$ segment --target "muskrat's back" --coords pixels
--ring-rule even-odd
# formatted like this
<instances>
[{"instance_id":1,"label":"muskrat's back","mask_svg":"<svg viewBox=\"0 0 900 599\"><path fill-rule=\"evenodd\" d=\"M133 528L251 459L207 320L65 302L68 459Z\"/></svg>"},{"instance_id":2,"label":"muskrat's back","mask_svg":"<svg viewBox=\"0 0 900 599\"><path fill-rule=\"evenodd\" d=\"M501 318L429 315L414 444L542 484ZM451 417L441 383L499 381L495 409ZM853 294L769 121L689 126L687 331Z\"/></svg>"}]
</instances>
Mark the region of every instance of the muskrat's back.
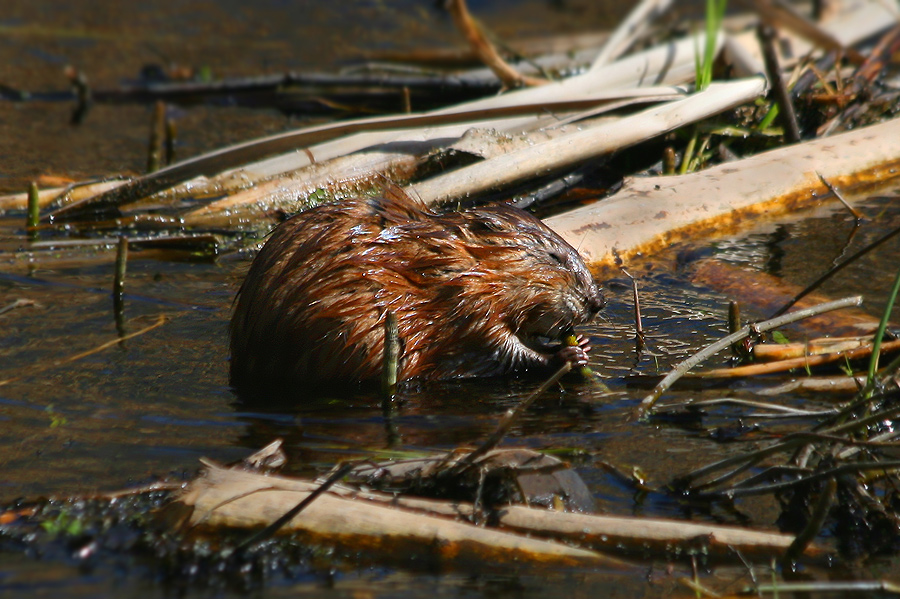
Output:
<instances>
[{"instance_id":1,"label":"muskrat's back","mask_svg":"<svg viewBox=\"0 0 900 599\"><path fill-rule=\"evenodd\" d=\"M398 379L434 380L497 375L546 368L558 362L557 347L546 343L571 333L573 326L589 321L604 304L600 291L577 252L543 223L526 212L505 205L438 215L402 193L392 192L380 198L353 199L314 208L281 223L256 257L240 290L231 324L231 381L238 390L296 392L313 385L377 380L382 369L384 315L389 310L397 316L401 346Z\"/></svg>"}]
</instances>

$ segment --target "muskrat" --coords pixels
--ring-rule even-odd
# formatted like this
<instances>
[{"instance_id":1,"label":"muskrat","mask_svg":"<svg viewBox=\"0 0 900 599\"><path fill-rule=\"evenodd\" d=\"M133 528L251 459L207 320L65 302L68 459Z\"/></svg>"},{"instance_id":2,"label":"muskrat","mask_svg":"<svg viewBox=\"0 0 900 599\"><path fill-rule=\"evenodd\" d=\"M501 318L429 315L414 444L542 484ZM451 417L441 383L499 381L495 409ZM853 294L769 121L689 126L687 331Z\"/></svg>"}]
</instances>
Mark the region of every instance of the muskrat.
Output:
<instances>
[{"instance_id":1,"label":"muskrat","mask_svg":"<svg viewBox=\"0 0 900 599\"><path fill-rule=\"evenodd\" d=\"M401 345L398 379L440 380L501 375L552 368L568 361L582 365L590 348L582 338L576 346L557 343L577 325L588 322L606 304L599 288L576 250L537 218L518 208L502 205L439 214L399 190L388 190L383 196L351 199L306 210L279 225L255 258L238 294L231 324L231 383L240 392L301 391L311 386L378 381L382 369L385 312L396 314Z\"/></svg>"}]
</instances>

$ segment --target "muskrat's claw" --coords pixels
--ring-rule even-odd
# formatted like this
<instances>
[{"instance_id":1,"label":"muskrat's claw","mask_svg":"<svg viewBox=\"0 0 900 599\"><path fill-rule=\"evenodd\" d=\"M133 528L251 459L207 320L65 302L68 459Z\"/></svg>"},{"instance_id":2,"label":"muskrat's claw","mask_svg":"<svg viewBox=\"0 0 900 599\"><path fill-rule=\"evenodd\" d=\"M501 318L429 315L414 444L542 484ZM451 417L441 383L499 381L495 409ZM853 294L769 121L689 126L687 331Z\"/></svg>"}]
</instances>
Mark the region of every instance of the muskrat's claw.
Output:
<instances>
[{"instance_id":1,"label":"muskrat's claw","mask_svg":"<svg viewBox=\"0 0 900 599\"><path fill-rule=\"evenodd\" d=\"M566 345L560 348L555 355L555 359L560 363L568 362L574 367L579 367L586 366L588 362L588 353L591 349L590 340L582 335L578 335L576 339L576 345Z\"/></svg>"}]
</instances>

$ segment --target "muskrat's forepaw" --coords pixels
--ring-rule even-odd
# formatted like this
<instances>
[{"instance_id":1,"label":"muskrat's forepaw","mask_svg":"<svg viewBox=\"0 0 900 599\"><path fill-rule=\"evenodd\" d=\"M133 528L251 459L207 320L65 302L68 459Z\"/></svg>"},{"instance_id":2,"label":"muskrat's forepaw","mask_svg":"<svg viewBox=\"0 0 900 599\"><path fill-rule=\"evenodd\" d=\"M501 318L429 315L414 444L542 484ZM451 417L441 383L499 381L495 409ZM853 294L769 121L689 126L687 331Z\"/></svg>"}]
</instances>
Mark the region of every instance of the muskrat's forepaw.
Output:
<instances>
[{"instance_id":1,"label":"muskrat's forepaw","mask_svg":"<svg viewBox=\"0 0 900 599\"><path fill-rule=\"evenodd\" d=\"M561 348L555 355L556 360L561 364L568 362L574 367L579 367L587 365L588 361L588 352L591 350L590 341L582 335L578 335L576 339L578 345L567 345Z\"/></svg>"}]
</instances>

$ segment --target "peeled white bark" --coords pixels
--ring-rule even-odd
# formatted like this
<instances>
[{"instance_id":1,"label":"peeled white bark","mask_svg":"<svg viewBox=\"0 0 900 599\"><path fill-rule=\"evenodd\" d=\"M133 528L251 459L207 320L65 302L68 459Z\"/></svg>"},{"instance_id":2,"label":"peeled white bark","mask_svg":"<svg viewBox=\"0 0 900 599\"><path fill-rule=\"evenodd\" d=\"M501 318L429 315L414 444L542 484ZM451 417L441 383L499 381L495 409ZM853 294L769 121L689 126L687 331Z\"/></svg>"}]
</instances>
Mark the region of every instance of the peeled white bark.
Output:
<instances>
[{"instance_id":1,"label":"peeled white bark","mask_svg":"<svg viewBox=\"0 0 900 599\"><path fill-rule=\"evenodd\" d=\"M821 199L830 193L817 176L817 172L839 188L849 190L856 186L886 181L900 172L900 118L835 136L777 149L689 175L630 179L617 194L600 202L546 219L548 224L581 252L587 263L597 270L614 267L614 251L626 259L641 253L651 253L690 236L728 231L743 221L782 214L833 199Z\"/></svg>"},{"instance_id":2,"label":"peeled white bark","mask_svg":"<svg viewBox=\"0 0 900 599\"><path fill-rule=\"evenodd\" d=\"M765 90L765 81L761 76L733 82L714 84L704 91L683 99L652 108L610 123L604 123L462 168L409 187L409 193L427 203L444 202L530 178L574 165L578 163L640 142L719 113L759 97Z\"/></svg>"}]
</instances>

